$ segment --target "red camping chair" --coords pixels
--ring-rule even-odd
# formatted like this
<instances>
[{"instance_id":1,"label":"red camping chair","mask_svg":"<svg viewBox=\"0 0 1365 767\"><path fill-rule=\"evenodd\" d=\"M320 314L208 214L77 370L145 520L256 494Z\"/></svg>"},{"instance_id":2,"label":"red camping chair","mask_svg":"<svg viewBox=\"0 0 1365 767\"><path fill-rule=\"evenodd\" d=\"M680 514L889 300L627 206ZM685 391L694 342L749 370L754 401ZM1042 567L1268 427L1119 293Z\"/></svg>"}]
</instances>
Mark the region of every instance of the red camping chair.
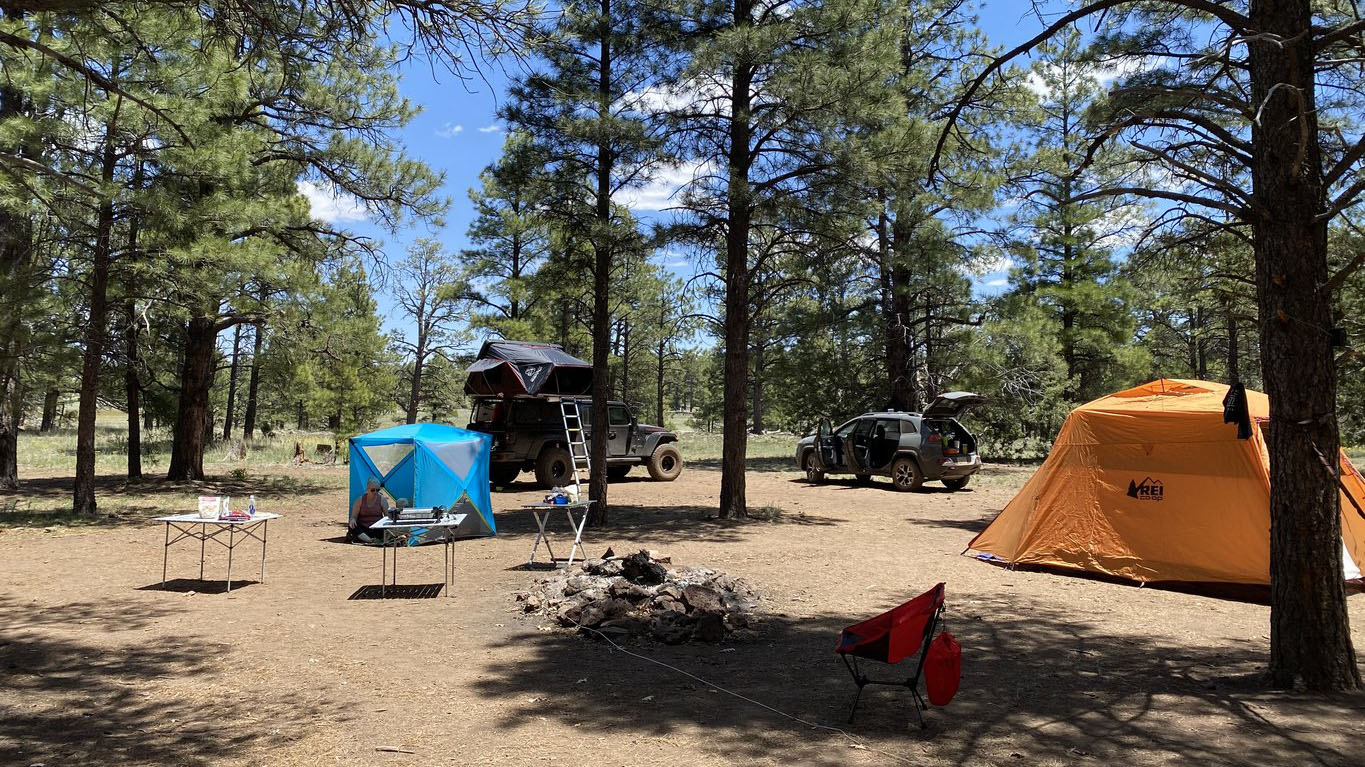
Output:
<instances>
[{"instance_id":1,"label":"red camping chair","mask_svg":"<svg viewBox=\"0 0 1365 767\"><path fill-rule=\"evenodd\" d=\"M853 720L864 687L870 684L906 687L911 690L916 711L921 727L925 726L921 711L927 706L917 690L925 661L925 653L939 621L945 602L945 588L942 582L929 591L883 614L843 629L836 650L850 672L858 688L850 711L849 722ZM919 657L912 675L904 681L870 679L859 666L859 658L895 664L917 653Z\"/></svg>"}]
</instances>

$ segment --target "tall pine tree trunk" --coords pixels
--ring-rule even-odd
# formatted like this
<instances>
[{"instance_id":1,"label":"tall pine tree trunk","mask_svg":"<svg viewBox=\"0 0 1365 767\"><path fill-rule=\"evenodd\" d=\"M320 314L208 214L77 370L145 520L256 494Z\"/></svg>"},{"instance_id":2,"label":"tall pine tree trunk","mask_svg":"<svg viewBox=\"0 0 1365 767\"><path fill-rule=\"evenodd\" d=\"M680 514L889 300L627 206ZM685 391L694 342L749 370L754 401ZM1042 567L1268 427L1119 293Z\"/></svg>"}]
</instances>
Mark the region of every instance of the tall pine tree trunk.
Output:
<instances>
[{"instance_id":1,"label":"tall pine tree trunk","mask_svg":"<svg viewBox=\"0 0 1365 767\"><path fill-rule=\"evenodd\" d=\"M40 433L47 433L52 431L55 427L60 393L57 388L52 387L47 389L44 395L40 425Z\"/></svg>"},{"instance_id":2,"label":"tall pine tree trunk","mask_svg":"<svg viewBox=\"0 0 1365 767\"><path fill-rule=\"evenodd\" d=\"M666 341L661 341L658 346L657 351L656 384L656 425L665 426L664 415L665 406L664 397L665 385Z\"/></svg>"},{"instance_id":3,"label":"tall pine tree trunk","mask_svg":"<svg viewBox=\"0 0 1365 767\"><path fill-rule=\"evenodd\" d=\"M1240 383L1240 366L1239 331L1237 319L1235 314L1230 308L1225 311L1227 340L1227 377L1230 384Z\"/></svg>"},{"instance_id":4,"label":"tall pine tree trunk","mask_svg":"<svg viewBox=\"0 0 1365 767\"><path fill-rule=\"evenodd\" d=\"M142 479L141 450L140 387L138 372L139 356L137 341L137 319L133 302L125 301L124 308L125 381L128 434L127 476L131 479Z\"/></svg>"},{"instance_id":5,"label":"tall pine tree trunk","mask_svg":"<svg viewBox=\"0 0 1365 767\"><path fill-rule=\"evenodd\" d=\"M752 404L752 433L761 434L765 433L764 410L765 405L764 392L764 380L765 374L764 361L765 344L761 337L759 342L753 348Z\"/></svg>"},{"instance_id":6,"label":"tall pine tree trunk","mask_svg":"<svg viewBox=\"0 0 1365 767\"><path fill-rule=\"evenodd\" d=\"M1350 636L1343 579L1339 489L1337 485L1339 438L1335 411L1337 381L1331 337L1331 295L1324 288L1329 279L1325 206L1315 93L1311 0L1253 0L1250 9L1252 27L1258 34L1247 42L1252 104L1258 105L1258 119L1252 130L1252 194L1257 208L1266 213L1253 219L1263 377L1271 408L1269 435L1271 535L1271 682L1277 686L1323 691L1359 688L1361 680Z\"/></svg>"},{"instance_id":7,"label":"tall pine tree trunk","mask_svg":"<svg viewBox=\"0 0 1365 767\"><path fill-rule=\"evenodd\" d=\"M592 365L593 369L590 460L590 479L589 496L595 502L589 509L588 524L595 526L605 524L608 518L608 444L609 421L608 402L610 398L609 361L611 330L609 311L610 274L612 265L611 194L613 155L611 147L603 141L597 145L595 203L592 333ZM611 0L600 0L598 75L599 119L606 120L611 103L612 63L611 34Z\"/></svg>"},{"instance_id":8,"label":"tall pine tree trunk","mask_svg":"<svg viewBox=\"0 0 1365 767\"><path fill-rule=\"evenodd\" d=\"M628 317L621 320L621 346L622 350L621 397L623 401L630 402L629 391L629 377L631 360L630 347L630 338L631 324Z\"/></svg>"},{"instance_id":9,"label":"tall pine tree trunk","mask_svg":"<svg viewBox=\"0 0 1365 767\"><path fill-rule=\"evenodd\" d=\"M29 294L29 275L33 262L33 240L30 222L23 214L0 209L0 289L0 372L0 490L18 489L17 451L22 397L21 366L24 301ZM20 89L0 84L0 122L22 116L24 99ZM22 18L23 12L0 11L0 17ZM10 153L23 156L23 147L4 147Z\"/></svg>"},{"instance_id":10,"label":"tall pine tree trunk","mask_svg":"<svg viewBox=\"0 0 1365 767\"><path fill-rule=\"evenodd\" d=\"M190 319L185 328L184 356L181 370L179 402L172 440L172 451L167 478L175 480L204 480L203 457L208 429L206 425L209 415L209 396L213 378L218 327L213 318L197 316Z\"/></svg>"},{"instance_id":11,"label":"tall pine tree trunk","mask_svg":"<svg viewBox=\"0 0 1365 767\"><path fill-rule=\"evenodd\" d=\"M114 220L114 201L109 197L100 201L96 214L96 223L90 274L87 281L88 302L78 408L75 480L73 491L73 512L79 515L94 515L97 510L95 491L95 432L101 365L106 340L108 317L108 290ZM101 178L107 190L112 185L117 159L113 142L119 113L117 106L107 127L101 159Z\"/></svg>"},{"instance_id":12,"label":"tall pine tree trunk","mask_svg":"<svg viewBox=\"0 0 1365 767\"><path fill-rule=\"evenodd\" d=\"M747 518L746 474L748 411L747 402L749 367L751 273L748 248L753 206L750 187L752 120L751 108L753 67L743 56L732 64L727 167L724 319L722 472L718 515L723 518ZM733 0L734 25L743 31L752 27L753 0Z\"/></svg>"},{"instance_id":13,"label":"tall pine tree trunk","mask_svg":"<svg viewBox=\"0 0 1365 767\"><path fill-rule=\"evenodd\" d=\"M247 399L243 423L244 439L249 440L254 438L258 408L258 395L260 376L260 361L263 348L263 338L264 322L258 319L253 326L253 348L248 381Z\"/></svg>"},{"instance_id":14,"label":"tall pine tree trunk","mask_svg":"<svg viewBox=\"0 0 1365 767\"><path fill-rule=\"evenodd\" d=\"M229 370L229 381L222 441L227 442L231 440L232 429L235 417L235 409L240 361L241 323L234 325L232 351Z\"/></svg>"},{"instance_id":15,"label":"tall pine tree trunk","mask_svg":"<svg viewBox=\"0 0 1365 767\"><path fill-rule=\"evenodd\" d=\"M912 339L909 317L911 308L909 291L910 271L905 264L901 249L908 246L910 233L898 216L895 223L890 223L883 214L879 227L880 280L886 367L890 409L906 411L918 409L919 399L915 384Z\"/></svg>"},{"instance_id":16,"label":"tall pine tree trunk","mask_svg":"<svg viewBox=\"0 0 1365 767\"><path fill-rule=\"evenodd\" d=\"M421 326L422 319L419 314L418 321L419 325L417 343L415 351L414 364L409 397L406 413L406 423L411 424L415 423L417 419L422 391L421 386L426 350L427 337Z\"/></svg>"},{"instance_id":17,"label":"tall pine tree trunk","mask_svg":"<svg viewBox=\"0 0 1365 767\"><path fill-rule=\"evenodd\" d=\"M23 388L20 373L19 356L21 349L19 341L19 322L14 322L6 332L9 336L1 353L6 357L0 365L4 369L0 374L0 490L18 490L18 469L17 465L18 437L22 411Z\"/></svg>"}]
</instances>

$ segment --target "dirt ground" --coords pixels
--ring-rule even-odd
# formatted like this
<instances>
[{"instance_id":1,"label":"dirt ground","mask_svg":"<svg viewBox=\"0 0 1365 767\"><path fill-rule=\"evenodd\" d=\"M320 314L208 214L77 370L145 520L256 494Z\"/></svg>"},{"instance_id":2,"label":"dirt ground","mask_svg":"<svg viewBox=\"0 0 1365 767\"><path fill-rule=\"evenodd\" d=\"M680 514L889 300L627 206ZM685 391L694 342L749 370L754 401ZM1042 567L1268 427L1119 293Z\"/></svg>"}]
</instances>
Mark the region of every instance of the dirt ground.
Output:
<instances>
[{"instance_id":1,"label":"dirt ground","mask_svg":"<svg viewBox=\"0 0 1365 767\"><path fill-rule=\"evenodd\" d=\"M772 521L725 522L712 519L720 473L693 466L671 485L639 479L612 485L612 524L586 534L590 554L652 547L682 564L713 567L748 580L764 593L767 616L759 638L713 646L631 648L702 678L705 682L519 616L511 594L541 575L523 569L535 530L530 517L509 510L538 494L528 486L494 495L499 535L458 544L454 598L354 600L347 597L380 579L380 551L342 543L345 498L343 469L283 469L259 486L262 508L285 516L270 526L267 582L256 583L259 549L239 548L233 575L249 579L222 594L225 554L212 549L200 584L192 545L171 549L169 590L160 590L162 528L134 514L94 527L0 531L0 764L349 765L508 764L668 765L785 764L820 765L1365 764L1365 697L1322 698L1264 691L1257 684L1268 652L1266 606L1050 574L1008 571L960 555L967 541L1006 503L1031 469L993 466L968 491L897 494L883 485L807 484L776 461L759 461L748 479L750 506L781 510ZM948 584L947 626L965 647L963 688L950 706L928 712L928 729L917 728L906 691L870 687L853 725L844 723L854 688L832 649L841 627L897 604L942 580ZM399 583L440 582L441 549L432 547L403 553ZM809 727L722 692L715 685L851 735ZM1350 598L1354 641L1365 651L1365 595ZM166 493L164 512L181 512L183 492ZM59 493L65 481L49 481L26 491Z\"/></svg>"}]
</instances>

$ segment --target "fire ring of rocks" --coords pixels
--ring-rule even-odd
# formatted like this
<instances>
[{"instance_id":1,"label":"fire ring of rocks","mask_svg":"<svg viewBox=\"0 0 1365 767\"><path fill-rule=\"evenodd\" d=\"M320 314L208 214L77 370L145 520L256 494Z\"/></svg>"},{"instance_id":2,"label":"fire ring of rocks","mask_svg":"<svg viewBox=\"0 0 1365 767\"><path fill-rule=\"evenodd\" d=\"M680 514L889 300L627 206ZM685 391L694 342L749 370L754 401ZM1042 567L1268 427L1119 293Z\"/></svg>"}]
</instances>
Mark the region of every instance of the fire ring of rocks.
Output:
<instances>
[{"instance_id":1,"label":"fire ring of rocks","mask_svg":"<svg viewBox=\"0 0 1365 767\"><path fill-rule=\"evenodd\" d=\"M592 559L538 581L531 589L514 595L524 613L550 616L562 627L592 629L613 640L648 639L668 644L680 644L693 641L717 643L732 635L751 633L756 624L755 611L760 598L744 580L705 568L671 567L671 558L644 549L627 556Z\"/></svg>"}]
</instances>

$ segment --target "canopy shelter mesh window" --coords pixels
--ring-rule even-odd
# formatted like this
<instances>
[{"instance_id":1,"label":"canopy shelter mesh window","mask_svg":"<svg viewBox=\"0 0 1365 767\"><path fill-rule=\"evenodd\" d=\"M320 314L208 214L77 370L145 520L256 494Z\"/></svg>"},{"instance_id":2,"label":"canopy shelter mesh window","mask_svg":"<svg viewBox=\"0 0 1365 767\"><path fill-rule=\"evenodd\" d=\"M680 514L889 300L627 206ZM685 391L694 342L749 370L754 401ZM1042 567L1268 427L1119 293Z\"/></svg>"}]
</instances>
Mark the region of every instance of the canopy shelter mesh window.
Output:
<instances>
[{"instance_id":1,"label":"canopy shelter mesh window","mask_svg":"<svg viewBox=\"0 0 1365 767\"><path fill-rule=\"evenodd\" d=\"M491 436L443 424L420 423L393 427L350 438L350 507L363 494L370 479L379 479L382 488L390 497L408 499L417 508L440 506L468 516L455 533L462 538L496 535L488 474L491 449Z\"/></svg>"}]
</instances>

